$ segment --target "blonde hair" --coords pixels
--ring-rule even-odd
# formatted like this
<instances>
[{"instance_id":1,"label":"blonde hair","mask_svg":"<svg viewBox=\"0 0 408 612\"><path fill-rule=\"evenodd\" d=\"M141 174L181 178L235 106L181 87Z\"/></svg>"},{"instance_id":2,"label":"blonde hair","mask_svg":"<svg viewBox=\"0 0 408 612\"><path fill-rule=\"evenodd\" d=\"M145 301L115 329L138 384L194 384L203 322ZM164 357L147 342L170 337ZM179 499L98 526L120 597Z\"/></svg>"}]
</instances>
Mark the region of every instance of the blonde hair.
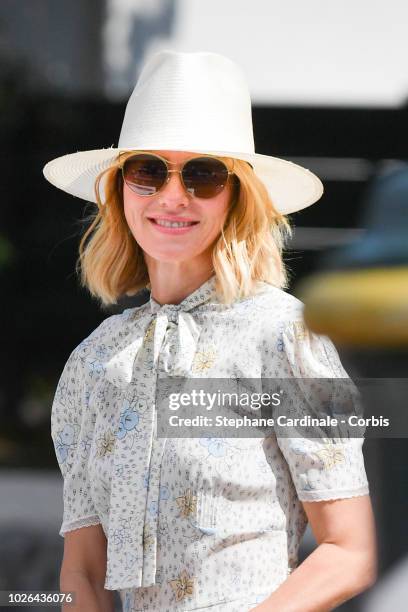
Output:
<instances>
[{"instance_id":1,"label":"blonde hair","mask_svg":"<svg viewBox=\"0 0 408 612\"><path fill-rule=\"evenodd\" d=\"M240 182L233 187L228 215L219 237L215 242L212 254L213 269L216 276L216 289L221 303L228 304L239 298L246 297L256 292L256 281L263 281L280 288L287 288L288 274L282 258L285 239L291 235L291 229L287 218L276 210L266 188L248 163L239 159L221 158L230 168L233 163L233 171ZM118 159L116 163L99 174L95 182L95 194L98 208L84 222L90 222L80 241L76 270L82 285L105 306L117 303L118 298L124 295L130 296L149 286L149 276L142 250L131 233L124 213L123 200L123 181ZM105 201L100 200L99 185L104 175Z\"/></svg>"}]
</instances>

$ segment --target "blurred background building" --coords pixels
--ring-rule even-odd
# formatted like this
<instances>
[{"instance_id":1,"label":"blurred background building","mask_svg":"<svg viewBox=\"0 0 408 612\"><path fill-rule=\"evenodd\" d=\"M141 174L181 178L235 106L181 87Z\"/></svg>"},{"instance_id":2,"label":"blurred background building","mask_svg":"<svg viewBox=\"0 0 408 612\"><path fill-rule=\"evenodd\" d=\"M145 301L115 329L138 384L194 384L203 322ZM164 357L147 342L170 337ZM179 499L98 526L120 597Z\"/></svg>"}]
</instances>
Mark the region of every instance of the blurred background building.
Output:
<instances>
[{"instance_id":1,"label":"blurred background building","mask_svg":"<svg viewBox=\"0 0 408 612\"><path fill-rule=\"evenodd\" d=\"M50 407L57 380L70 351L108 315L137 302L126 297L115 307L103 310L79 287L74 270L78 243L89 209L86 203L51 187L42 176L42 166L50 159L69 152L116 145L127 100L146 56L163 48L191 51L206 50L223 53L240 64L249 82L254 106L253 115L257 151L298 162L317 173L326 185L321 202L290 217L296 232L285 257L293 278L289 290L295 294L298 281L315 270L329 248L358 241L366 229L359 224L362 198L376 172L408 157L408 74L406 70L408 6L404 0L346 2L254 0L148 0L58 0L2 0L0 7L0 130L2 145L2 209L0 235L0 270L3 293L0 405L1 426L0 435L0 589L56 588L63 541L56 534L60 523L62 492L49 430ZM407 553L406 515L408 494L406 464L407 439L366 441L366 459L380 533L382 574ZM343 605L343 610L360 610L363 597ZM376 375L393 376L379 362ZM313 544L310 532L304 546L304 555ZM368 373L367 356L361 355L362 370ZM349 353L340 351L346 362L352 363Z\"/></svg>"}]
</instances>

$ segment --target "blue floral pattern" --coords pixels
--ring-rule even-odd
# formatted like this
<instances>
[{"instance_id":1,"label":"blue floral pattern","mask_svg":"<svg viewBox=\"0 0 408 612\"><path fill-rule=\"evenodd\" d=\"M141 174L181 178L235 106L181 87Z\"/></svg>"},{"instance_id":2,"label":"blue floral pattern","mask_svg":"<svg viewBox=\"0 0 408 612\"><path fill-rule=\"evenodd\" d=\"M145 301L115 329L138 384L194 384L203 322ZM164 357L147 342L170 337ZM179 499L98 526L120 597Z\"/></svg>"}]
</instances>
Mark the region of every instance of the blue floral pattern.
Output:
<instances>
[{"instance_id":1,"label":"blue floral pattern","mask_svg":"<svg viewBox=\"0 0 408 612\"><path fill-rule=\"evenodd\" d=\"M106 318L69 356L56 388L51 417L51 432L64 483L64 514L60 533L100 523L108 541L105 588L119 591L124 611L168 612L209 609L213 612L244 612L255 607L283 582L298 563L298 547L308 522L301 501L317 501L369 494L362 451L363 439L333 440L277 437L275 433L263 438L160 438L156 435L155 396L158 377L175 376L232 378L348 377L329 338L310 333L302 322L302 302L267 283L259 283L259 293L226 306L218 302L213 276L178 305L160 305L152 298L146 304Z\"/></svg>"}]
</instances>

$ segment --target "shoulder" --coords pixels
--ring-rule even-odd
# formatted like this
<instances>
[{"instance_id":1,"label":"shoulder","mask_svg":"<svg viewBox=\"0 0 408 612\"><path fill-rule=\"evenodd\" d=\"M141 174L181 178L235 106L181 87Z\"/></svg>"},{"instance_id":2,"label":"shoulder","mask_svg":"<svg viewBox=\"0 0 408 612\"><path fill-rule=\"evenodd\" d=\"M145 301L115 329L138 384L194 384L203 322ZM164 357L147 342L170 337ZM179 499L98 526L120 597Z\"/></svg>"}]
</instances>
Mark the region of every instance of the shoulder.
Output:
<instances>
[{"instance_id":1,"label":"shoulder","mask_svg":"<svg viewBox=\"0 0 408 612\"><path fill-rule=\"evenodd\" d=\"M78 351L83 354L87 354L96 348L106 343L111 344L115 342L115 338L123 336L122 335L132 322L143 316L146 312L146 305L144 304L141 306L125 309L123 312L111 315L102 320L98 326L86 337L81 342L74 350Z\"/></svg>"},{"instance_id":2,"label":"shoulder","mask_svg":"<svg viewBox=\"0 0 408 612\"><path fill-rule=\"evenodd\" d=\"M303 320L303 313L304 305L302 301L284 290L265 282L260 282L258 293L242 300L237 303L237 310L249 310L256 314L257 319L263 320L269 326L274 322L281 328L292 323Z\"/></svg>"},{"instance_id":3,"label":"shoulder","mask_svg":"<svg viewBox=\"0 0 408 612\"><path fill-rule=\"evenodd\" d=\"M97 327L93 330L72 350L65 367L75 367L77 374L91 373L94 377L101 368L101 366L108 356L115 352L123 337L128 335L136 321L141 318L146 314L146 304L143 305L131 308L127 308L123 312L111 315L102 320Z\"/></svg>"}]
</instances>

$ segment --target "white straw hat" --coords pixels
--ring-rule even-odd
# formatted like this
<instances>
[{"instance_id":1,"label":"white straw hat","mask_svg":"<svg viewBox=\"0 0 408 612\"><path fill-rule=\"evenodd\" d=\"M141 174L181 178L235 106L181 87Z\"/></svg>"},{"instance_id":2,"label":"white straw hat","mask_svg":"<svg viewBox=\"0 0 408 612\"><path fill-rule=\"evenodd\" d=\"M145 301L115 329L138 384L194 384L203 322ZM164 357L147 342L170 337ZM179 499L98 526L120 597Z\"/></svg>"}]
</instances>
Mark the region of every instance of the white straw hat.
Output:
<instances>
[{"instance_id":1,"label":"white straw hat","mask_svg":"<svg viewBox=\"0 0 408 612\"><path fill-rule=\"evenodd\" d=\"M240 159L249 162L258 176L266 186L277 209L285 214L300 210L316 202L323 193L322 183L312 172L296 164L282 159L255 153L250 96L245 78L236 64L224 56L208 52L189 53L170 51L161 51L150 58L143 68L137 83L128 101L117 147L76 152L59 157L47 163L42 170L48 182L70 194L88 201L96 202L94 183L98 174L114 162L120 152L136 150L168 150L197 152ZM100 187L101 198L104 199L104 184L102 179Z\"/></svg>"}]
</instances>

